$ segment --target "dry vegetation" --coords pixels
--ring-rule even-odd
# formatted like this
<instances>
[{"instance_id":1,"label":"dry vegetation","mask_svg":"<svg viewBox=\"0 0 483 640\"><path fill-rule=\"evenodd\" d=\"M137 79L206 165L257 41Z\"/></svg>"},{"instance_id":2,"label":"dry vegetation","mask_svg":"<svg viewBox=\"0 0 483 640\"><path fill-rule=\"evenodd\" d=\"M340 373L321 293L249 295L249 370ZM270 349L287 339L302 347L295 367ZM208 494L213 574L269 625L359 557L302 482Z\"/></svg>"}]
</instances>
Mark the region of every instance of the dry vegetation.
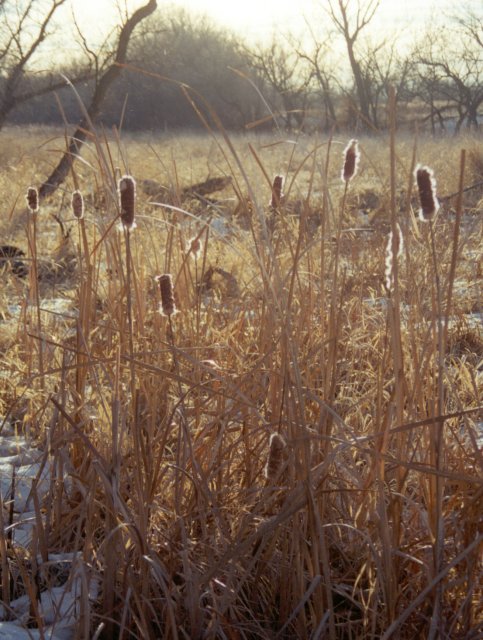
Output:
<instances>
[{"instance_id":1,"label":"dry vegetation","mask_svg":"<svg viewBox=\"0 0 483 640\"><path fill-rule=\"evenodd\" d=\"M40 551L80 551L85 575L98 575L102 588L96 602L83 595L78 638L92 637L97 630L107 638L477 638L481 633L482 458L478 414L482 359L480 237L483 157L474 139L418 140L398 138L393 151L388 138L360 139L361 157L357 174L346 186L340 177L346 140L225 137L222 131L201 136L91 138L64 191L43 202L35 217L24 206L27 187L41 183L66 145L58 131L6 129L1 139L2 242L22 249L30 272L22 278L5 261L0 296L1 412L4 418L44 446L57 473L47 503L40 505L36 535L29 550L1 544L3 576L23 573L23 581L2 580L2 601L35 591L30 561ZM418 222L413 173L417 161L434 169L441 209L433 223ZM128 173L137 179L135 231L119 231L117 180ZM386 244L399 223L405 244L390 277L391 293L385 289ZM161 315L157 274L172 273L177 314ZM216 176L230 176L221 192L198 196L188 187ZM71 193L77 187L85 198L85 217L77 221L70 210ZM285 175L284 196L270 208L273 175ZM65 310L49 310L52 298L65 298ZM62 218L65 233L59 238L59 225L50 214ZM31 626L43 625L32 613Z\"/></svg>"}]
</instances>

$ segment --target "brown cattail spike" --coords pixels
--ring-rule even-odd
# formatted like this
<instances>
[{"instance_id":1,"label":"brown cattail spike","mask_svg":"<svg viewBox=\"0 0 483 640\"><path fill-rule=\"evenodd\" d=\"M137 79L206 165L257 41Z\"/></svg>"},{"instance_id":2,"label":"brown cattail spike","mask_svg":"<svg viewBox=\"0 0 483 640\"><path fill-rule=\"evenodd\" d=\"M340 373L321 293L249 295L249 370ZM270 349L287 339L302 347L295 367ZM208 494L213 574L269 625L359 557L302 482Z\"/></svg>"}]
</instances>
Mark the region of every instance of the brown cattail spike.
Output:
<instances>
[{"instance_id":1,"label":"brown cattail spike","mask_svg":"<svg viewBox=\"0 0 483 640\"><path fill-rule=\"evenodd\" d=\"M415 174L419 195L420 204L419 217L422 221L429 221L435 217L439 209L439 203L436 194L436 183L434 177L433 172L429 167L418 165L415 170Z\"/></svg>"},{"instance_id":2,"label":"brown cattail spike","mask_svg":"<svg viewBox=\"0 0 483 640\"><path fill-rule=\"evenodd\" d=\"M345 182L348 183L356 174L360 157L360 153L358 147L358 140L352 138L348 144L344 151L344 163L341 175L341 179Z\"/></svg>"},{"instance_id":3,"label":"brown cattail spike","mask_svg":"<svg viewBox=\"0 0 483 640\"><path fill-rule=\"evenodd\" d=\"M283 200L284 195L282 191L283 187L283 176L279 175L276 175L273 180L272 187L272 194L270 204L271 207L275 209L278 208Z\"/></svg>"},{"instance_id":4,"label":"brown cattail spike","mask_svg":"<svg viewBox=\"0 0 483 640\"><path fill-rule=\"evenodd\" d=\"M277 433L272 433L270 437L268 459L264 471L265 477L269 480L274 480L277 478L281 471L285 461L285 454L286 444L283 438Z\"/></svg>"},{"instance_id":5,"label":"brown cattail spike","mask_svg":"<svg viewBox=\"0 0 483 640\"><path fill-rule=\"evenodd\" d=\"M190 239L188 243L188 253L190 253L191 254L193 258L197 259L199 258L202 251L202 243L199 237L195 237L191 239Z\"/></svg>"},{"instance_id":6,"label":"brown cattail spike","mask_svg":"<svg viewBox=\"0 0 483 640\"><path fill-rule=\"evenodd\" d=\"M176 305L175 303L173 286L171 274L164 274L157 277L160 289L161 297L161 305L160 312L164 315L168 317L177 313Z\"/></svg>"},{"instance_id":7,"label":"brown cattail spike","mask_svg":"<svg viewBox=\"0 0 483 640\"><path fill-rule=\"evenodd\" d=\"M71 203L73 215L78 219L82 219L84 216L84 202L82 194L79 190L75 190L72 194L72 198Z\"/></svg>"},{"instance_id":8,"label":"brown cattail spike","mask_svg":"<svg viewBox=\"0 0 483 640\"><path fill-rule=\"evenodd\" d=\"M37 213L39 210L39 201L38 192L35 187L29 187L27 191L26 198L28 206L31 213Z\"/></svg>"},{"instance_id":9,"label":"brown cattail spike","mask_svg":"<svg viewBox=\"0 0 483 640\"><path fill-rule=\"evenodd\" d=\"M134 179L130 176L127 175L120 178L119 184L120 213L122 226L127 230L132 230L135 226L134 220L135 214L136 183Z\"/></svg>"}]
</instances>

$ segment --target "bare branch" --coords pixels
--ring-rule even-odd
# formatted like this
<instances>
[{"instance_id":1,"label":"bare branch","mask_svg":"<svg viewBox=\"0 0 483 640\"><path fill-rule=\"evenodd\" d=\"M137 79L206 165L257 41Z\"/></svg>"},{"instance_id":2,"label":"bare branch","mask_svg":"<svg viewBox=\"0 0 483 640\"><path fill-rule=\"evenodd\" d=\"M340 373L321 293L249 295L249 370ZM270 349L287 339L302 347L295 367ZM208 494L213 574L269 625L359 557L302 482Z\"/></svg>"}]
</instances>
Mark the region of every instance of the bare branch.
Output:
<instances>
[{"instance_id":1,"label":"bare branch","mask_svg":"<svg viewBox=\"0 0 483 640\"><path fill-rule=\"evenodd\" d=\"M34 5L34 0L30 0L21 14L20 7L16 5L17 21L13 22L5 15L5 23L10 36L2 46L0 57L6 60L11 59L12 63L6 74L2 87L2 93L0 97L0 129L3 125L7 116L17 103L17 89L20 82L30 61L47 35L48 28L57 11L67 0L52 0L49 8L43 17L34 36L24 51L21 34L26 30L26 21L30 18Z\"/></svg>"},{"instance_id":2,"label":"bare branch","mask_svg":"<svg viewBox=\"0 0 483 640\"><path fill-rule=\"evenodd\" d=\"M337 6L334 0L329 0L329 7L328 12L335 26L344 38L346 44L348 56L356 87L358 100L358 105L363 122L367 123L371 123L370 104L370 87L364 78L360 60L355 49L355 44L361 32L372 20L379 6L380 0L357 0L357 10L355 15L355 19L351 20L349 12L350 8L354 6L354 3L350 4L349 0L337 0Z\"/></svg>"},{"instance_id":3,"label":"bare branch","mask_svg":"<svg viewBox=\"0 0 483 640\"><path fill-rule=\"evenodd\" d=\"M131 36L136 26L143 20L153 13L157 6L157 0L150 0L145 5L136 10L123 26L120 31L114 61L100 78L96 85L95 90L86 114L80 122L71 140L69 147L52 173L39 190L39 197L44 198L54 192L67 176L75 159L79 155L81 148L94 121L98 115L109 88L122 71L122 66L126 61L128 47Z\"/></svg>"}]
</instances>

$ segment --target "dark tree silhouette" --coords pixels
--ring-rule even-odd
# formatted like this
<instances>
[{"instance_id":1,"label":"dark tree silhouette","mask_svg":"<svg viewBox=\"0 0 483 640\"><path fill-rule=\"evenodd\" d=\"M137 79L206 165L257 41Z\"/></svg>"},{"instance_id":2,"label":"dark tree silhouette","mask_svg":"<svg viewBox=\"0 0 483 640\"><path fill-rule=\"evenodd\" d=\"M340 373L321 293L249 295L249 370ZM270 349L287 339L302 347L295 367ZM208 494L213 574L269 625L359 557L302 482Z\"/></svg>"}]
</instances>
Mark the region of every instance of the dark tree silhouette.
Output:
<instances>
[{"instance_id":1,"label":"dark tree silhouette","mask_svg":"<svg viewBox=\"0 0 483 640\"><path fill-rule=\"evenodd\" d=\"M358 107L363 121L363 125L367 126L371 124L370 95L370 88L364 76L363 69L355 47L357 40L364 29L371 21L379 5L380 0L333 0L329 0L328 12L336 28L343 36L346 44L348 56L355 84L358 102Z\"/></svg>"}]
</instances>

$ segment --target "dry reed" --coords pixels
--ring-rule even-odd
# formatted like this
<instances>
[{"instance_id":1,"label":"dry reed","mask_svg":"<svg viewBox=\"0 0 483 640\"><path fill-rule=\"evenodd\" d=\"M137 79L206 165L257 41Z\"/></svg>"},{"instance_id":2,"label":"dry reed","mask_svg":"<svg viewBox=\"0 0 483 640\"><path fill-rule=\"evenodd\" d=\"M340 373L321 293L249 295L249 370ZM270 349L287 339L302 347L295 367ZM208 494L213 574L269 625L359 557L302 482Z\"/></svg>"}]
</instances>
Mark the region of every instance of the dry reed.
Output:
<instances>
[{"instance_id":1,"label":"dry reed","mask_svg":"<svg viewBox=\"0 0 483 640\"><path fill-rule=\"evenodd\" d=\"M228 223L227 235L209 233L214 209L193 201L168 203L143 216L138 233L130 235L135 215L128 214L123 234L111 233L119 212L134 212L135 202L116 200L114 157L128 158L137 175L148 175L132 141L119 153L98 136L95 140L97 166L90 179L78 176L76 188L88 189L101 178L85 217L78 220L80 267L70 293L79 316L43 315L43 363L37 359L35 325L27 314L17 322L22 341L1 344L6 373L0 380L1 400L8 416L46 443L46 455L56 472L48 498L38 506L31 558L54 551L77 551L88 573L103 581L102 595L93 603L84 592L78 637L201 638L356 638L474 637L478 632L481 465L477 436L479 337L468 325L467 314L476 304L473 254L477 239L465 214L462 166L456 223L442 219L410 234L396 204L397 187L414 183L410 156L392 131L388 153L380 140L363 139L364 153L378 177L371 186L387 203L387 166L390 159L390 211L382 205L382 223L363 235L347 227L360 194L354 145L349 143L342 168L331 165L331 143L326 144L322 180L317 149L274 158L260 147L255 174L243 149L220 130L223 147L215 161L225 164L241 199L248 190L254 211L246 232ZM32 599L31 627L43 625L35 594L34 566L20 561L7 538L0 547L2 601L13 600L12 583ZM263 220L274 171L287 166L287 213L273 237L263 235ZM178 196L196 167L185 143L177 148L188 157L172 162L164 155L159 167L171 169ZM225 295L216 282L236 273L236 296ZM39 229L39 245L45 256L49 250L47 229ZM311 216L321 217L321 229L305 232ZM22 286L9 273L8 292L15 296ZM176 344L171 323L178 301L184 312L176 317ZM33 216L29 216L29 246L34 250ZM401 257L398 223L403 227L405 251ZM199 238L203 257L190 261ZM437 143L423 140L425 157ZM391 296L383 289L384 276L390 278ZM152 287L154 273L165 273L156 281L160 294ZM305 197L290 209L297 190ZM15 583L18 564L25 576ZM63 488L63 469L71 478ZM193 238L193 226L205 229ZM36 385L44 379L46 393ZM8 509L1 514L7 527Z\"/></svg>"}]
</instances>

